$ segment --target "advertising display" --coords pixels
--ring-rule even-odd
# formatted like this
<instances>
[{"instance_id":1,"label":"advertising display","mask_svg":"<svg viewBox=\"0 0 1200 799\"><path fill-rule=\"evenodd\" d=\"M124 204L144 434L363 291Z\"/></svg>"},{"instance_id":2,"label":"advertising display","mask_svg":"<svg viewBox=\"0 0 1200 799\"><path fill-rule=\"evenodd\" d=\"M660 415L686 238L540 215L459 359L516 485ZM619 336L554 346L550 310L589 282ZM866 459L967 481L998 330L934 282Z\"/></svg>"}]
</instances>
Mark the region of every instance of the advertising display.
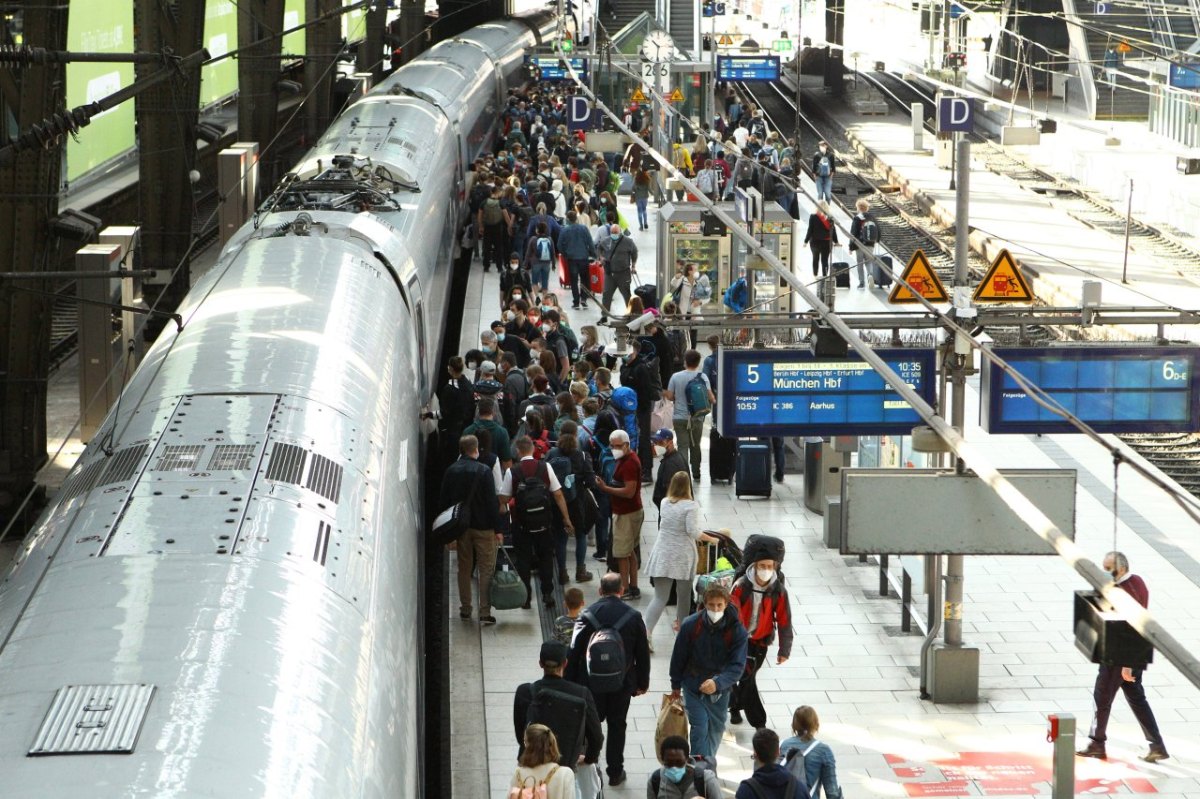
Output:
<instances>
[{"instance_id":1,"label":"advertising display","mask_svg":"<svg viewBox=\"0 0 1200 799\"><path fill-rule=\"evenodd\" d=\"M366 26L365 20L366 8L358 8L342 15L342 36L349 41L356 41L364 38ZM342 0L342 6L354 5L358 0Z\"/></svg>"},{"instance_id":2,"label":"advertising display","mask_svg":"<svg viewBox=\"0 0 1200 799\"><path fill-rule=\"evenodd\" d=\"M286 0L285 5L283 30L290 30L303 24L306 20L306 0ZM289 55L301 56L306 54L306 30L299 30L293 33L285 35L282 42L282 53Z\"/></svg>"},{"instance_id":3,"label":"advertising display","mask_svg":"<svg viewBox=\"0 0 1200 799\"><path fill-rule=\"evenodd\" d=\"M67 137L67 162L65 178L69 182L134 147L135 106L131 100L92 118L91 124L82 131L77 140L73 137ZM133 51L133 24L132 3L115 4L76 2L71 4L68 20L67 49L77 52L125 53ZM110 63L75 63L66 65L66 104L69 109L98 100L131 84L135 80L134 65Z\"/></svg>"},{"instance_id":4,"label":"advertising display","mask_svg":"<svg viewBox=\"0 0 1200 799\"><path fill-rule=\"evenodd\" d=\"M216 58L237 49L237 10L232 0L209 0L205 9L204 44L211 58ZM228 58L206 66L201 69L200 107L208 106L235 93L238 86L238 72L237 61L233 58Z\"/></svg>"},{"instance_id":5,"label":"advertising display","mask_svg":"<svg viewBox=\"0 0 1200 799\"><path fill-rule=\"evenodd\" d=\"M722 349L719 355L719 429L722 435L735 437L865 435L908 435L914 426L922 423L916 411L900 397L869 364L856 358L831 359L814 357L808 349ZM936 404L936 355L932 349L877 349L884 361L930 404Z\"/></svg>"},{"instance_id":6,"label":"advertising display","mask_svg":"<svg viewBox=\"0 0 1200 799\"><path fill-rule=\"evenodd\" d=\"M1199 430L1200 402L1196 377L1200 348L1184 346L1079 346L1038 348L994 348L994 352L1035 385L1046 391L1062 407L1102 433L1165 432L1193 432ZM1039 404L995 363L987 363L981 373L981 426L990 433L1073 433L1080 432L1064 418Z\"/></svg>"}]
</instances>

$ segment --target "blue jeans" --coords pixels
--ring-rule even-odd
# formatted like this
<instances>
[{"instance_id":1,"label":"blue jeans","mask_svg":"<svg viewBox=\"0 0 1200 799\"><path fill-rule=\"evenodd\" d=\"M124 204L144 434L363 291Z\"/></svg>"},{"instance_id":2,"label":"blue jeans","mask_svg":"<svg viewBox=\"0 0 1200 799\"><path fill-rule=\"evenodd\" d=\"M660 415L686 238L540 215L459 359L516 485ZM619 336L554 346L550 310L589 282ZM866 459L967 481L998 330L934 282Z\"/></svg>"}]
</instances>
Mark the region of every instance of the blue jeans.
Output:
<instances>
[{"instance_id":1,"label":"blue jeans","mask_svg":"<svg viewBox=\"0 0 1200 799\"><path fill-rule=\"evenodd\" d=\"M637 215L640 227L648 227L648 217L647 212L648 198L638 198L636 201Z\"/></svg>"},{"instance_id":2,"label":"blue jeans","mask_svg":"<svg viewBox=\"0 0 1200 799\"><path fill-rule=\"evenodd\" d=\"M531 266L531 283L536 286L541 286L544 291L549 289L550 262L539 262L535 261Z\"/></svg>"},{"instance_id":3,"label":"blue jeans","mask_svg":"<svg viewBox=\"0 0 1200 799\"><path fill-rule=\"evenodd\" d=\"M692 755L702 755L715 759L728 718L728 709L731 693L729 689L709 696L691 690L684 685L683 692L685 708L689 723L690 750Z\"/></svg>"},{"instance_id":4,"label":"blue jeans","mask_svg":"<svg viewBox=\"0 0 1200 799\"><path fill-rule=\"evenodd\" d=\"M595 530L597 552L606 558L610 555L611 519L611 506L608 494L596 491L596 495L598 509Z\"/></svg>"},{"instance_id":5,"label":"blue jeans","mask_svg":"<svg viewBox=\"0 0 1200 799\"><path fill-rule=\"evenodd\" d=\"M564 525L556 520L555 525L556 547L556 559L559 570L564 572L567 568L566 559L566 553L569 536ZM576 569L581 571L585 568L586 562L587 538L587 530L581 530L577 528L574 534L575 544L575 561Z\"/></svg>"},{"instance_id":6,"label":"blue jeans","mask_svg":"<svg viewBox=\"0 0 1200 799\"><path fill-rule=\"evenodd\" d=\"M832 176L822 177L818 175L815 179L817 198L819 200L832 201Z\"/></svg>"}]
</instances>

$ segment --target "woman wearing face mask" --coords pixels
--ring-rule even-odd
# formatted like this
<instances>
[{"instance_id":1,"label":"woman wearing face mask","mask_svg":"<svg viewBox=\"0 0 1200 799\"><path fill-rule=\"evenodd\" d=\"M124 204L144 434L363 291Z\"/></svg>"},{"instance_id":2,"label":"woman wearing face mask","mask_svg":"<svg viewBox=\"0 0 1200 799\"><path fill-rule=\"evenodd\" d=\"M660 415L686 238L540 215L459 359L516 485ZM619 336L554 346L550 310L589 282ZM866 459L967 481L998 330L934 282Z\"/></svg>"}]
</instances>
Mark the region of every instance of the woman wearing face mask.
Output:
<instances>
[{"instance_id":1,"label":"woman wearing face mask","mask_svg":"<svg viewBox=\"0 0 1200 799\"><path fill-rule=\"evenodd\" d=\"M696 575L697 555L696 541L718 544L720 540L701 531L699 523L699 506L693 497L692 487L685 463L681 471L676 471L670 481L667 493L659 507L659 531L644 568L646 574L654 579L655 594L645 613L647 633L652 645L653 631L667 604L674 582L678 599L674 629L678 630L689 610L689 603L686 598L690 595L692 580ZM656 442L654 446L657 457L666 456L666 447Z\"/></svg>"},{"instance_id":2,"label":"woman wearing face mask","mask_svg":"<svg viewBox=\"0 0 1200 799\"><path fill-rule=\"evenodd\" d=\"M724 586L713 582L703 593L703 609L685 619L675 640L670 665L670 679L673 698L683 697L690 728L691 753L715 760L727 721L731 692L745 670L747 651L747 633L729 599L729 595Z\"/></svg>"},{"instance_id":3,"label":"woman wearing face mask","mask_svg":"<svg viewBox=\"0 0 1200 799\"><path fill-rule=\"evenodd\" d=\"M730 705L730 718L734 724L742 723L742 711L750 724L757 728L766 727L767 715L756 684L757 676L778 631L779 645L776 664L781 665L789 659L793 640L789 596L778 568L780 562L771 558L760 558L749 565L744 575L736 581L732 590L732 601L742 625L747 629L749 639L745 673L734 689Z\"/></svg>"}]
</instances>

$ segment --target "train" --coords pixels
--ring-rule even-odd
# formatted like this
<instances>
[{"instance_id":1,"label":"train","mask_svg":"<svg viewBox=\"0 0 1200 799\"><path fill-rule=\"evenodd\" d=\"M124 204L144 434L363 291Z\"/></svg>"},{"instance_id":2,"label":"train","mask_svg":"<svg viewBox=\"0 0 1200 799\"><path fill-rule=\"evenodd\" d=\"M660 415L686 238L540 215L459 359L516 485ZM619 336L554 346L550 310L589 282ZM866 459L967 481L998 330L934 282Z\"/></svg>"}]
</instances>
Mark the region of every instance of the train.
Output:
<instances>
[{"instance_id":1,"label":"train","mask_svg":"<svg viewBox=\"0 0 1200 799\"><path fill-rule=\"evenodd\" d=\"M436 385L451 314L458 234L466 220L467 167L497 137L506 94L525 81L524 55L551 35L555 19L546 11L485 23L429 49L347 108L233 237L178 309L183 326L165 328L29 535L0 583L0 769L6 797L277 797L289 799L388 799L445 795L435 772L445 732L430 686L446 689L428 640L425 510Z\"/></svg>"}]
</instances>

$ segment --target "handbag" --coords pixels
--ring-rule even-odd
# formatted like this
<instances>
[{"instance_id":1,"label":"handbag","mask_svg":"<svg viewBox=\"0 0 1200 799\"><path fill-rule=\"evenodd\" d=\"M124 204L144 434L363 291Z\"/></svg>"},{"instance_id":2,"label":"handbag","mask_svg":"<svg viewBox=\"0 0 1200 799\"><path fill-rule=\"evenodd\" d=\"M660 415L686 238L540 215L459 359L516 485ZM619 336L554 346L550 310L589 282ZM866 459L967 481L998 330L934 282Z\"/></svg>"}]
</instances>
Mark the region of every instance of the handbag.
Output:
<instances>
[{"instance_id":1,"label":"handbag","mask_svg":"<svg viewBox=\"0 0 1200 799\"><path fill-rule=\"evenodd\" d=\"M477 484L476 480L472 485L465 500L449 507L435 517L432 528L432 535L436 542L442 545L446 545L457 539L469 528L469 509Z\"/></svg>"},{"instance_id":2,"label":"handbag","mask_svg":"<svg viewBox=\"0 0 1200 799\"><path fill-rule=\"evenodd\" d=\"M679 736L687 740L689 728L688 719L681 700L672 698L671 693L663 694L657 720L655 736L655 753L661 753L662 741L671 736Z\"/></svg>"},{"instance_id":3,"label":"handbag","mask_svg":"<svg viewBox=\"0 0 1200 799\"><path fill-rule=\"evenodd\" d=\"M527 591L510 558L506 549L502 547L499 551L501 556L497 561L498 569L493 576L490 589L491 607L497 610L510 610L522 607L527 600Z\"/></svg>"}]
</instances>

